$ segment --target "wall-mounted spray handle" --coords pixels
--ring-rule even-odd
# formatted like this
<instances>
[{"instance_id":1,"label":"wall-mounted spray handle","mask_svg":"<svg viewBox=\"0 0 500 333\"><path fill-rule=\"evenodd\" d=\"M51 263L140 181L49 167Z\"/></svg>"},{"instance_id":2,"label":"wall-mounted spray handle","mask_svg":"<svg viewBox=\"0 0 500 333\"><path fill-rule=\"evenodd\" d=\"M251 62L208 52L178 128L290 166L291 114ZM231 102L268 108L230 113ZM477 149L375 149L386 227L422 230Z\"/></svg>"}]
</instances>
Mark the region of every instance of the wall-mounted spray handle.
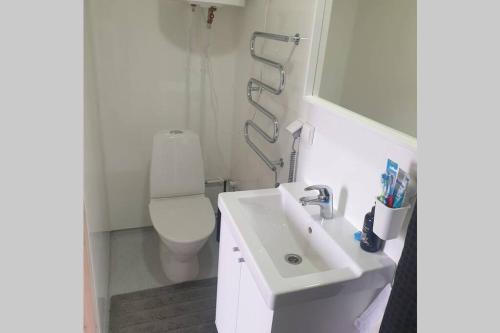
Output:
<instances>
[{"instance_id":1,"label":"wall-mounted spray handle","mask_svg":"<svg viewBox=\"0 0 500 333\"><path fill-rule=\"evenodd\" d=\"M299 120L295 120L286 127L287 131L295 138L299 137L301 133L303 126L303 122Z\"/></svg>"},{"instance_id":2,"label":"wall-mounted spray handle","mask_svg":"<svg viewBox=\"0 0 500 333\"><path fill-rule=\"evenodd\" d=\"M292 147L290 155L289 169L289 173L288 182L296 182L297 173L298 145L296 149L295 144L300 138L303 126L303 122L299 120L296 120L289 124L286 128L288 132L292 135L293 139Z\"/></svg>"}]
</instances>

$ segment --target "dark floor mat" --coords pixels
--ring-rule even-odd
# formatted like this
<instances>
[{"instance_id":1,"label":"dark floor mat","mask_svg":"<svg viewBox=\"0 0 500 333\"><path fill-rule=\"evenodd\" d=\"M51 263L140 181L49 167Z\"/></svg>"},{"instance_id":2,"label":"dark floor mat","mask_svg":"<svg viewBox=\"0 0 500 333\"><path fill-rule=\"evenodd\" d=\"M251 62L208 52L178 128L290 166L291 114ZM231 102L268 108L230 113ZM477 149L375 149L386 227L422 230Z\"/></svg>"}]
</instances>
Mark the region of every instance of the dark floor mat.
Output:
<instances>
[{"instance_id":1,"label":"dark floor mat","mask_svg":"<svg viewBox=\"0 0 500 333\"><path fill-rule=\"evenodd\" d=\"M217 333L215 325L215 315L217 278L203 280L192 281L174 285L118 295L111 296L110 321L110 333L134 333L138 332L157 333Z\"/></svg>"}]
</instances>

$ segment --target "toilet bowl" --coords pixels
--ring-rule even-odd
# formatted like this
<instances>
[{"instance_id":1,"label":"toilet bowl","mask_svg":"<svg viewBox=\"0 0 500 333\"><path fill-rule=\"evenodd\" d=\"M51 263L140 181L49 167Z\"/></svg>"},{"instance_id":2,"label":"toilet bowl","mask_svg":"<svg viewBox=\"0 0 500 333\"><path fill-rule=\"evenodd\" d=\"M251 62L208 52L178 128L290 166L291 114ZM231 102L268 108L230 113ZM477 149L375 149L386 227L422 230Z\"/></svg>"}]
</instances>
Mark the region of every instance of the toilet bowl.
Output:
<instances>
[{"instance_id":1,"label":"toilet bowl","mask_svg":"<svg viewBox=\"0 0 500 333\"><path fill-rule=\"evenodd\" d=\"M149 210L152 224L160 238L159 247L162 268L167 278L173 282L182 282L196 279L199 272L198 252L204 245L215 228L215 215L209 199L204 196L204 183L203 164L199 139L195 133L185 130L167 130L156 134L154 138L150 178L151 199L149 205Z\"/></svg>"}]
</instances>

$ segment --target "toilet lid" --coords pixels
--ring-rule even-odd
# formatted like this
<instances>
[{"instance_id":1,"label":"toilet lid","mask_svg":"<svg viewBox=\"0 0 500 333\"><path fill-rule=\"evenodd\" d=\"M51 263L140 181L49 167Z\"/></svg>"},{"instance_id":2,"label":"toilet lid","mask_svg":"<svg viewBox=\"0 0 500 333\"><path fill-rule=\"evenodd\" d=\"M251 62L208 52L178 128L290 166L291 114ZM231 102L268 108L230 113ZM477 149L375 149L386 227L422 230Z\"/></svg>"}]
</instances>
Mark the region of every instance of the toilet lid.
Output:
<instances>
[{"instance_id":1,"label":"toilet lid","mask_svg":"<svg viewBox=\"0 0 500 333\"><path fill-rule=\"evenodd\" d=\"M195 195L191 196L173 197L168 198L152 199L149 205L149 211L153 225L160 236L168 240L182 243L198 241L208 237L213 231L215 226L215 218L213 209L209 199L202 195Z\"/></svg>"}]
</instances>

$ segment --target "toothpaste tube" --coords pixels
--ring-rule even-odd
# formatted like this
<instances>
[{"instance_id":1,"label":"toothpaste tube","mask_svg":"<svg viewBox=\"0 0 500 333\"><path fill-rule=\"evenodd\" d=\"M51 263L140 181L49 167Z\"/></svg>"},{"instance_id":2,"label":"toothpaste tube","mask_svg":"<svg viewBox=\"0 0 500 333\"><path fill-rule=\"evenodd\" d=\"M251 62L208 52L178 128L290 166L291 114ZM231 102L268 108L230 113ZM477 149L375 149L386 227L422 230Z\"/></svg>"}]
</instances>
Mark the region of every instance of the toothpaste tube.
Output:
<instances>
[{"instance_id":1,"label":"toothpaste tube","mask_svg":"<svg viewBox=\"0 0 500 333\"><path fill-rule=\"evenodd\" d=\"M393 208L400 208L404 205L403 204L410 179L410 178L407 174L407 173L400 169L399 168L398 176L396 182L394 198Z\"/></svg>"},{"instance_id":2,"label":"toothpaste tube","mask_svg":"<svg viewBox=\"0 0 500 333\"><path fill-rule=\"evenodd\" d=\"M393 207L395 187L398 173L398 164L392 160L388 159L386 169L386 173L388 177L388 188L387 192L385 196L385 205L392 208Z\"/></svg>"}]
</instances>

